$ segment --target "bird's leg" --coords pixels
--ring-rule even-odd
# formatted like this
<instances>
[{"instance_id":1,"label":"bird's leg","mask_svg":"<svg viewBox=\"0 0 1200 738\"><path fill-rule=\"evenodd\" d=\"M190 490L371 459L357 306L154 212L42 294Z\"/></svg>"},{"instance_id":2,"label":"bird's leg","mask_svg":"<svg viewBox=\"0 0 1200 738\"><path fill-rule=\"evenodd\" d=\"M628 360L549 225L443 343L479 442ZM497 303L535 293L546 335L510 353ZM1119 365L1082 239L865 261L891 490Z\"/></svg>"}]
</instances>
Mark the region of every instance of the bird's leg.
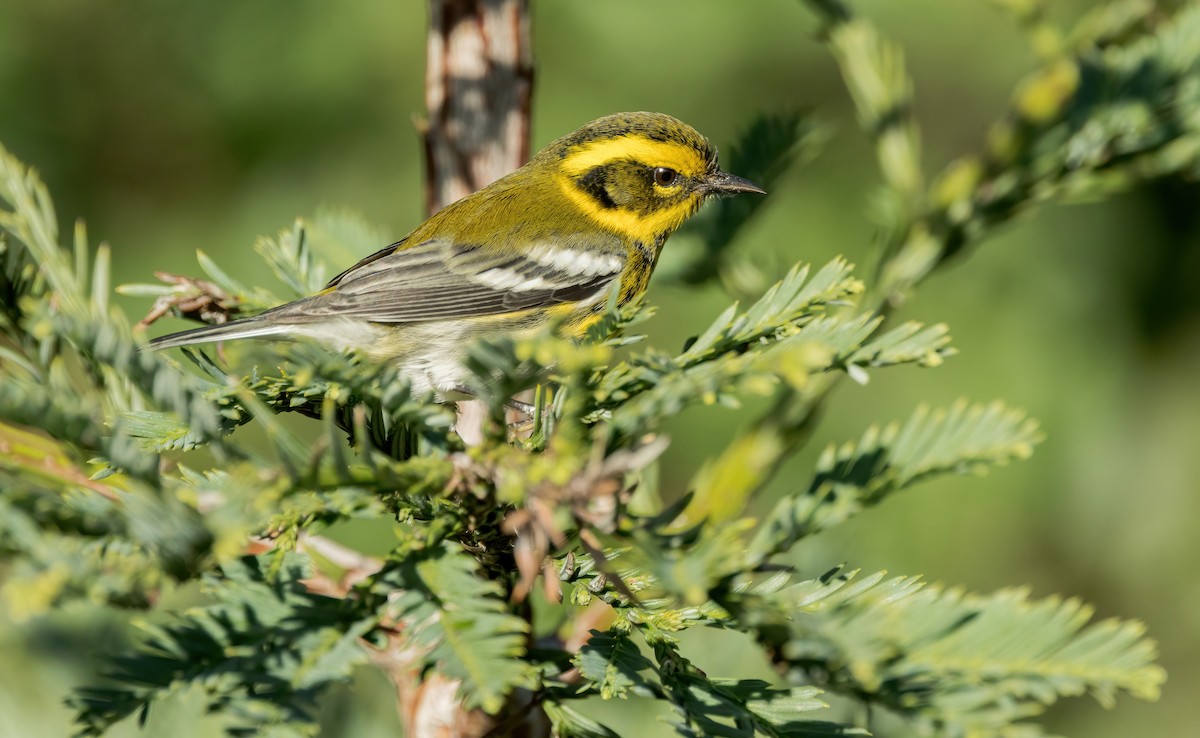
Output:
<instances>
[{"instance_id":1,"label":"bird's leg","mask_svg":"<svg viewBox=\"0 0 1200 738\"><path fill-rule=\"evenodd\" d=\"M535 409L534 405L517 400L515 398L511 398L504 403L506 408L522 414L530 418L533 416ZM457 385L452 388L452 391L464 394L473 397L477 396L474 391L462 385Z\"/></svg>"},{"instance_id":2,"label":"bird's leg","mask_svg":"<svg viewBox=\"0 0 1200 738\"><path fill-rule=\"evenodd\" d=\"M508 400L504 405L509 409L527 416L532 417L536 409L534 405L517 400L514 398Z\"/></svg>"}]
</instances>

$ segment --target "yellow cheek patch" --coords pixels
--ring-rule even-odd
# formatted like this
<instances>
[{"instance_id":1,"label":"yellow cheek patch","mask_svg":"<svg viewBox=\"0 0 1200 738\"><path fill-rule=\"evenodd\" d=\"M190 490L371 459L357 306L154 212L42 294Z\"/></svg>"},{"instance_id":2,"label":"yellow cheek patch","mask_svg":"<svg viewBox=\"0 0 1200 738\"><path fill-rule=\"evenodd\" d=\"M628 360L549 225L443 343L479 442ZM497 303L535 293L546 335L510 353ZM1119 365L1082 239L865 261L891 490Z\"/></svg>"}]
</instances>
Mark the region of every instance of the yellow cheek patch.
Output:
<instances>
[{"instance_id":1,"label":"yellow cheek patch","mask_svg":"<svg viewBox=\"0 0 1200 738\"><path fill-rule=\"evenodd\" d=\"M581 175L597 166L623 159L636 161L650 167L668 167L689 178L697 178L706 172L708 163L696 150L689 146L669 141L658 141L643 136L629 135L592 142L582 146L563 160L561 167L563 172L572 176Z\"/></svg>"},{"instance_id":2,"label":"yellow cheek patch","mask_svg":"<svg viewBox=\"0 0 1200 738\"><path fill-rule=\"evenodd\" d=\"M558 176L559 184L562 191L570 201L602 227L620 236L644 243L651 243L659 236L670 234L680 226L696 209L699 195L694 195L674 205L646 213L640 213L619 208L605 208L594 199L576 186L570 178Z\"/></svg>"}]
</instances>

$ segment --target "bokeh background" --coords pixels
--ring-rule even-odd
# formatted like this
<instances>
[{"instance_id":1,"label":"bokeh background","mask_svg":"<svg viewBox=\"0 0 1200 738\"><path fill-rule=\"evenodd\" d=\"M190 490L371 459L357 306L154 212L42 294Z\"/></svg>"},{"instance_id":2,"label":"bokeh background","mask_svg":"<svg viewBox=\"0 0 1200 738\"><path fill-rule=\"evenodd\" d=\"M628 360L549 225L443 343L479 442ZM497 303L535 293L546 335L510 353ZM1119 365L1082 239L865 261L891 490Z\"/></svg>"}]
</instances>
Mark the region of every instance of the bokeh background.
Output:
<instances>
[{"instance_id":1,"label":"bokeh background","mask_svg":"<svg viewBox=\"0 0 1200 738\"><path fill-rule=\"evenodd\" d=\"M803 552L812 573L842 561L983 590L1027 583L1036 595L1075 594L1095 604L1099 616L1139 617L1159 643L1170 678L1158 705L1122 699L1110 713L1089 700L1067 700L1045 718L1050 730L1072 736L1192 735L1200 721L1200 534L1200 220L1200 188L1169 181L1098 204L1043 209L1009 226L921 287L901 317L950 324L960 354L938 370L900 369L878 374L867 387L841 387L810 450L779 472L775 491L801 484L821 443L856 437L869 422L905 417L916 404L1003 398L1042 419L1048 438L1031 460L981 478L951 478L902 495L821 538ZM400 236L421 220L421 158L412 120L423 111L424 3L389 0L189 3L174 1L0 0L0 142L42 171L64 225L84 217L92 238L113 244L115 282L149 282L154 269L196 274L197 247L247 283L271 283L269 271L250 250L256 235L276 233L298 216L345 207ZM732 3L719 0L541 2L533 8L537 70L533 127L535 147L610 111L646 109L674 113L726 146L756 112L812 108L834 134L819 158L788 173L736 246L767 264L822 263L838 254L868 265L873 231L867 205L877 181L871 146L857 128L845 89L805 7L791 0ZM1033 60L1015 24L984 0L861 0L855 5L907 51L930 171L976 146ZM79 606L46 621L19 624L0 614L0 737L69 735L64 694L93 673L96 651L123 638L118 615ZM747 411L693 410L666 429L674 441L660 469L664 492L678 495L699 463L751 416ZM325 736L393 736L399 733L388 684L366 671L324 708ZM729 301L716 287L693 291L657 281L650 298L661 309L646 329L657 344L676 348ZM220 716L203 716L199 695L185 694L152 714L144 735L218 736ZM715 636L703 666L711 675L762 675L766 666L737 639ZM627 736L668 734L653 712L596 704L590 710ZM1094 2L1056 0L1054 18L1068 23ZM146 312L147 300L120 299L131 317ZM682 236L670 243L666 260L695 246ZM374 545L386 546L391 532L381 530Z\"/></svg>"}]
</instances>

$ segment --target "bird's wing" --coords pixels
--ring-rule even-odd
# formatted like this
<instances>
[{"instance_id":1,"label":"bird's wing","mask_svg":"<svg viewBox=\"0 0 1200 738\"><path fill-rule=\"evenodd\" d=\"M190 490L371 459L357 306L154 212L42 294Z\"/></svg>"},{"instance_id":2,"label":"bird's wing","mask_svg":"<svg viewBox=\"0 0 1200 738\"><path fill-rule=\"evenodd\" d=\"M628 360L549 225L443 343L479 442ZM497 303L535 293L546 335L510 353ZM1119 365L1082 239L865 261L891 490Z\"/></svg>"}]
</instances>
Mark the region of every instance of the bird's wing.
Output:
<instances>
[{"instance_id":1,"label":"bird's wing","mask_svg":"<svg viewBox=\"0 0 1200 738\"><path fill-rule=\"evenodd\" d=\"M601 249L577 236L567 240L532 244L518 253L498 253L472 245L436 240L397 250L392 246L367 258L335 279L327 291L278 309L277 318L300 322L336 317L351 318L381 323L407 323L499 314L578 301L600 296L621 275L626 259L617 241L603 243Z\"/></svg>"},{"instance_id":2,"label":"bird's wing","mask_svg":"<svg viewBox=\"0 0 1200 738\"><path fill-rule=\"evenodd\" d=\"M326 289L334 287L350 274L369 264L385 257L393 254L406 243L407 237L404 238L362 259L330 280L326 285Z\"/></svg>"}]
</instances>

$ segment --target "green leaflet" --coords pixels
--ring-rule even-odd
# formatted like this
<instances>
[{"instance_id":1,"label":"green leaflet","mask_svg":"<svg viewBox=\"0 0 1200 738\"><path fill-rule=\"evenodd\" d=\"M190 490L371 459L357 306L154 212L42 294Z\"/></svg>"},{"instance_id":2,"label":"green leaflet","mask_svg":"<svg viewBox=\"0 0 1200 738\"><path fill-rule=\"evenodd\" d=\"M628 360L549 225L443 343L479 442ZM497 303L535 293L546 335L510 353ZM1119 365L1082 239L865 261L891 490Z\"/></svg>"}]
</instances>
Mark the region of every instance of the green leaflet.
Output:
<instances>
[{"instance_id":1,"label":"green leaflet","mask_svg":"<svg viewBox=\"0 0 1200 738\"><path fill-rule=\"evenodd\" d=\"M647 695L653 693L643 672L653 669L653 663L642 654L626 632L593 633L574 658L574 662L583 677L593 684L604 699L625 698L633 691Z\"/></svg>"},{"instance_id":2,"label":"green leaflet","mask_svg":"<svg viewBox=\"0 0 1200 738\"><path fill-rule=\"evenodd\" d=\"M548 701L543 705L546 713L552 724L554 732L554 738L620 738L617 734L607 727L577 712L567 704L560 702Z\"/></svg>"},{"instance_id":3,"label":"green leaflet","mask_svg":"<svg viewBox=\"0 0 1200 738\"><path fill-rule=\"evenodd\" d=\"M971 405L963 400L945 409L918 408L905 423L869 428L858 442L828 446L818 461L813 478L808 487L782 498L768 516L751 546L751 551L767 556L785 550L805 536L838 523L899 490L929 477L950 473L982 473L989 467L1028 457L1042 436L1036 422L998 402L985 405Z\"/></svg>"},{"instance_id":4,"label":"green leaflet","mask_svg":"<svg viewBox=\"0 0 1200 738\"><path fill-rule=\"evenodd\" d=\"M281 735L315 735L312 695L330 683L347 679L352 669L367 659L358 641L375 627L375 614L344 601L308 593L300 581L313 573L306 557L294 555L283 561L274 578L267 576L265 559L246 558L223 566L220 574L207 580L211 591L219 600L219 604L189 610L163 626L143 624L145 635L137 651L113 659L112 686L81 689L70 702L79 712L80 736L101 735L108 727L127 716L147 710L160 693L190 685L200 686L207 693L211 708L225 711L236 719L233 735L256 735L261 727Z\"/></svg>"},{"instance_id":5,"label":"green leaflet","mask_svg":"<svg viewBox=\"0 0 1200 738\"><path fill-rule=\"evenodd\" d=\"M461 680L460 693L468 705L481 707L488 712L499 711L508 692L517 687L532 685L531 667L523 659L528 623L508 612L498 584L478 577L476 563L457 546L446 544L408 557L381 580L395 596L388 606L389 615L405 625L409 642L423 652L421 660L425 667L451 679Z\"/></svg>"},{"instance_id":6,"label":"green leaflet","mask_svg":"<svg viewBox=\"0 0 1200 738\"><path fill-rule=\"evenodd\" d=\"M855 573L836 570L819 579L731 596L727 604L737 620L744 608L776 610L752 629L755 636L777 654L777 662L795 679L812 679L811 667L837 666L819 679L832 689L862 691L885 705L935 729L996 730L1037 713L1058 698L1088 693L1107 706L1119 690L1144 699L1156 699L1166 674L1154 662L1157 650L1139 622L1107 620L1092 624L1092 611L1077 600L1054 597L1030 601L1028 590L1002 590L990 595L974 595L901 577L886 579L882 573L857 580Z\"/></svg>"}]
</instances>

